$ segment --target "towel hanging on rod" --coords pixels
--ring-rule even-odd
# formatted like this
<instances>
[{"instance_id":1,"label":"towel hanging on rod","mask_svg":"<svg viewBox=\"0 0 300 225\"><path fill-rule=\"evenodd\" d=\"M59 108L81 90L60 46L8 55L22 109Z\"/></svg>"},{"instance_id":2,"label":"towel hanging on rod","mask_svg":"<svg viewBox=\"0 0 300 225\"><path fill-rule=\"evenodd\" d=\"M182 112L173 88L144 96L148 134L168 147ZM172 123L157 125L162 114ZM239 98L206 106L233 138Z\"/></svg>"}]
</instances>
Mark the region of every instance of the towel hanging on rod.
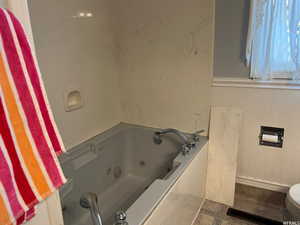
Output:
<instances>
[{"instance_id":1,"label":"towel hanging on rod","mask_svg":"<svg viewBox=\"0 0 300 225\"><path fill-rule=\"evenodd\" d=\"M50 195L58 188L66 182L66 180L59 164L57 156L65 151L62 141L54 120L47 98L36 59L32 51L22 25L14 15L9 11L4 9L0 9L0 163L0 225L21 224L32 218L35 214L34 207L39 203Z\"/></svg>"}]
</instances>

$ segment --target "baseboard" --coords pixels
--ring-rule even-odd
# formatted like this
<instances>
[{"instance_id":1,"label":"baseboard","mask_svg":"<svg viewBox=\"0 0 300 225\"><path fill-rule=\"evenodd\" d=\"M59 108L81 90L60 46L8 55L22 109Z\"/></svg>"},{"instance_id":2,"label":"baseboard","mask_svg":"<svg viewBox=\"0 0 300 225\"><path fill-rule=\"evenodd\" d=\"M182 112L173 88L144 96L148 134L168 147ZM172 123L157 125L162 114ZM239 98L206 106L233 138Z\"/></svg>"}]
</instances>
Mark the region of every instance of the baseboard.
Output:
<instances>
[{"instance_id":1,"label":"baseboard","mask_svg":"<svg viewBox=\"0 0 300 225\"><path fill-rule=\"evenodd\" d=\"M278 192L287 193L289 189L290 186L286 184L282 184L259 179L254 178L250 177L243 176L239 176L235 179L237 183L246 185L256 187Z\"/></svg>"}]
</instances>

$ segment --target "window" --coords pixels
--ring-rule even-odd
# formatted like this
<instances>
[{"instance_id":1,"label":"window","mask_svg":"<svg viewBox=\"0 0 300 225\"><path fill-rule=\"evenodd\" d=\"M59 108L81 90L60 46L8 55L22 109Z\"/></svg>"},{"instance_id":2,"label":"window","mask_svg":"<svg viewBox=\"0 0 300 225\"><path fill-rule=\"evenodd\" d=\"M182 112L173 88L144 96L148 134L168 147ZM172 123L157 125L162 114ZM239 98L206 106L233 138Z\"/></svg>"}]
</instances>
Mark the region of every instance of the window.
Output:
<instances>
[{"instance_id":1,"label":"window","mask_svg":"<svg viewBox=\"0 0 300 225\"><path fill-rule=\"evenodd\" d=\"M300 80L300 0L252 0L251 4L246 56L247 64L250 69L250 78L263 80L278 79L289 79Z\"/></svg>"}]
</instances>

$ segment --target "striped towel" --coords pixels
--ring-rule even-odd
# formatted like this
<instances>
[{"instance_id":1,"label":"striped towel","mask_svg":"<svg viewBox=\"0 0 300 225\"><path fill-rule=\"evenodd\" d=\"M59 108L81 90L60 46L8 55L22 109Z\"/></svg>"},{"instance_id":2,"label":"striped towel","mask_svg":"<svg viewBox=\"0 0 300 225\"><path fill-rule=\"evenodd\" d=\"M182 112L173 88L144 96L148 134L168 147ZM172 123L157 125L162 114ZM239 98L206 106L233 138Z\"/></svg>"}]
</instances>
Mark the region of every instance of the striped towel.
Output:
<instances>
[{"instance_id":1,"label":"striped towel","mask_svg":"<svg viewBox=\"0 0 300 225\"><path fill-rule=\"evenodd\" d=\"M0 119L0 225L21 224L33 217L35 213L34 208L37 204L46 198L66 181L58 161L57 156L65 150L51 112L37 63L25 34L23 27L12 13L4 9L0 9Z\"/></svg>"}]
</instances>

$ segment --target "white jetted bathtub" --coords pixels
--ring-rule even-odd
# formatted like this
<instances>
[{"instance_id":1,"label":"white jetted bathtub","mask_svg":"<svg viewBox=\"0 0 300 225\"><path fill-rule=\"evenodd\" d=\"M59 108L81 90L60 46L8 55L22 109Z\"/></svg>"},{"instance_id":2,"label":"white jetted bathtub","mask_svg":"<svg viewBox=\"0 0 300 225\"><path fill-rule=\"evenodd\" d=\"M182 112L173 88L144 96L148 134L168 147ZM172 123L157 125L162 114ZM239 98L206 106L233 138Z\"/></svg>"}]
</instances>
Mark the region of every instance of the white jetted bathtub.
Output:
<instances>
[{"instance_id":1,"label":"white jetted bathtub","mask_svg":"<svg viewBox=\"0 0 300 225\"><path fill-rule=\"evenodd\" d=\"M72 149L65 155L60 158L68 183L61 189L60 194L63 209L64 225L93 225L90 211L80 206L80 198L84 193L91 192L97 194L101 217L104 225L112 225L115 221L115 213L120 210L126 212L128 225L134 225L144 224L151 225L167 224L186 225L192 223L204 199L206 179L207 157L207 137L201 137L195 147L191 149L189 153L184 155L180 152L182 145L181 140L173 134L164 135L161 144L156 144L153 139L154 133L157 129L125 124L121 124L108 131L91 139L84 143Z\"/></svg>"}]
</instances>

